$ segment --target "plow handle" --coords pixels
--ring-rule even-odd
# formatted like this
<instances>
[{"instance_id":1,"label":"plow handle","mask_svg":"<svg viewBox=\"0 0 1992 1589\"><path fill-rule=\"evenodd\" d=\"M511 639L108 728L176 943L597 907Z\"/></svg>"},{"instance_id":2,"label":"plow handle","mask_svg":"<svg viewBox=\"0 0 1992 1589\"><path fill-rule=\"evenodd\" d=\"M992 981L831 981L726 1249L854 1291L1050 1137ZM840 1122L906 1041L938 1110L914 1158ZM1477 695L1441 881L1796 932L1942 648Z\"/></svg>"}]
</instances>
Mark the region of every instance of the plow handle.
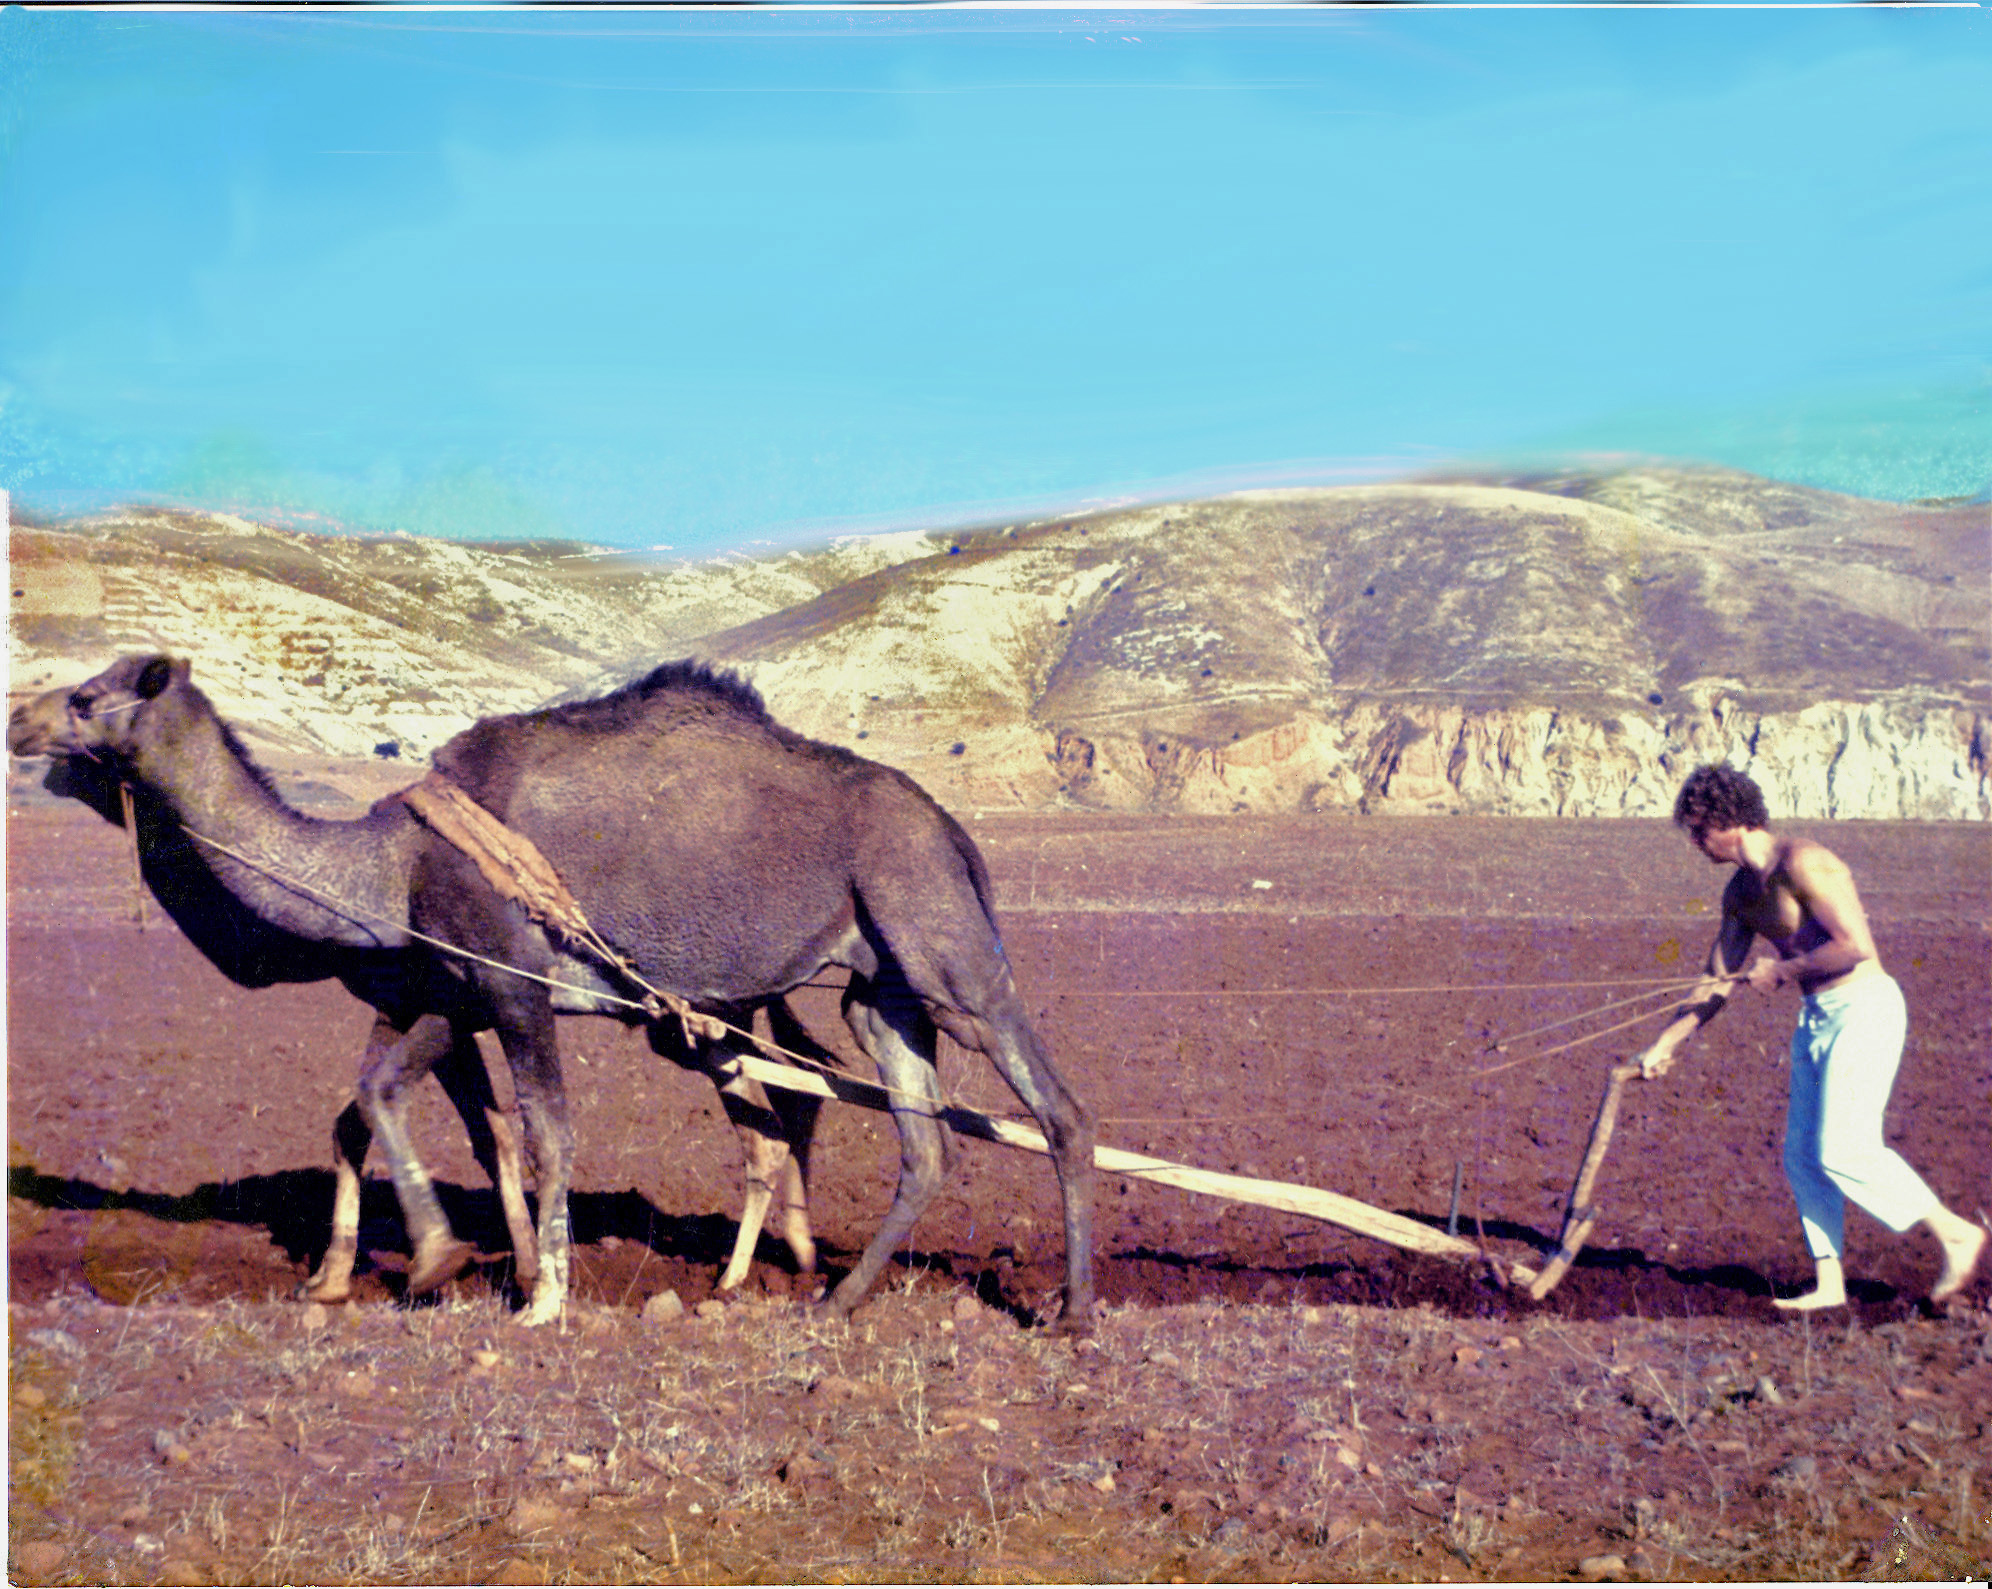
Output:
<instances>
[{"instance_id":1,"label":"plow handle","mask_svg":"<svg viewBox=\"0 0 1992 1589\"><path fill-rule=\"evenodd\" d=\"M1641 1074L1638 1063L1622 1063L1612 1067L1594 1124L1586 1153L1571 1192L1556 1252L1529 1287L1531 1298L1540 1301L1561 1281L1595 1226L1600 1211L1592 1200L1593 1189L1614 1129L1625 1082Z\"/></svg>"}]
</instances>

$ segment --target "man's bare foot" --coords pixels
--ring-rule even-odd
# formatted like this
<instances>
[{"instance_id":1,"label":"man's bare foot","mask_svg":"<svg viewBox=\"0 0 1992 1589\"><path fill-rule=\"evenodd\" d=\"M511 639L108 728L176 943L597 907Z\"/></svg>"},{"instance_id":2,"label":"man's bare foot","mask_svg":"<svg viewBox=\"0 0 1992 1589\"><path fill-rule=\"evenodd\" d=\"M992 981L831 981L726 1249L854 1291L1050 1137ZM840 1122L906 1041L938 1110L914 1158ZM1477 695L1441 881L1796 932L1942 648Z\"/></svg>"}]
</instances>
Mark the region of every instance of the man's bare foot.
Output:
<instances>
[{"instance_id":1,"label":"man's bare foot","mask_svg":"<svg viewBox=\"0 0 1992 1589\"><path fill-rule=\"evenodd\" d=\"M1843 1290L1830 1293L1822 1288L1793 1297L1773 1297L1772 1302L1777 1309L1790 1312L1806 1312L1844 1306L1847 1300Z\"/></svg>"},{"instance_id":2,"label":"man's bare foot","mask_svg":"<svg viewBox=\"0 0 1992 1589\"><path fill-rule=\"evenodd\" d=\"M1961 1233L1939 1237L1945 1260L1943 1272L1929 1294L1931 1304L1941 1304L1962 1290L1974 1274L1988 1242L1988 1232L1981 1226L1967 1224Z\"/></svg>"},{"instance_id":3,"label":"man's bare foot","mask_svg":"<svg viewBox=\"0 0 1992 1589\"><path fill-rule=\"evenodd\" d=\"M1773 1305L1780 1310L1794 1312L1807 1312L1846 1305L1847 1300L1843 1268L1837 1256L1815 1259L1817 1279L1814 1291L1787 1298L1773 1297Z\"/></svg>"}]
</instances>

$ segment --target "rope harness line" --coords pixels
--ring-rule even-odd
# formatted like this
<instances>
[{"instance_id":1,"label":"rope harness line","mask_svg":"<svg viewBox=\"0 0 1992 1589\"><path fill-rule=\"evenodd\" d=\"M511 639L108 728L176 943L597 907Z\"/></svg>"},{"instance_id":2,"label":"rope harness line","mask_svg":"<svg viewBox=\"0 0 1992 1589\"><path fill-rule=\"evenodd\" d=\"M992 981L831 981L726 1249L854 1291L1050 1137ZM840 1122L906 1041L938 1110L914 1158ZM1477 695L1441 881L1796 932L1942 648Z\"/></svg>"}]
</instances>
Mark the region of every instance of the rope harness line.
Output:
<instances>
[{"instance_id":1,"label":"rope harness line","mask_svg":"<svg viewBox=\"0 0 1992 1589\"><path fill-rule=\"evenodd\" d=\"M1522 1033L1489 1046L1484 1052L1506 1053L1512 1043L1656 997L1669 1001L1676 995L1712 983L1731 985L1746 979L1744 973L1729 973L1716 976L1702 976L1668 983L1622 1000L1608 1002L1590 1011ZM1669 1003L1663 1004L1596 1031L1537 1052L1477 1071L1474 1079L1480 1079L1582 1046L1670 1012Z\"/></svg>"},{"instance_id":2,"label":"rope harness line","mask_svg":"<svg viewBox=\"0 0 1992 1589\"><path fill-rule=\"evenodd\" d=\"M340 899L282 869L254 858L181 822L180 826L190 837L358 925L381 924L446 953L560 991L569 992L636 1011L655 1021L668 1012L678 1017L689 1042L703 1036L717 1041L729 1034L744 1038L768 1056L826 1076L844 1077L842 1070L690 1006L682 997L654 987L596 934L576 902L572 909L579 922L575 930L592 935L609 965L644 989L647 997L639 1000L567 982L517 967L430 935L381 912ZM527 847L551 876L551 868L523 836L504 829L515 845ZM888 1095L925 1105L929 1100L878 1082ZM532 909L516 890L497 885L502 895ZM484 871L484 862L475 851L466 851Z\"/></svg>"},{"instance_id":3,"label":"rope harness line","mask_svg":"<svg viewBox=\"0 0 1992 1589\"><path fill-rule=\"evenodd\" d=\"M652 1021L674 1014L688 1043L739 1036L770 1057L825 1075L843 1075L843 1071L692 1006L688 1001L647 981L631 961L603 939L550 863L528 838L505 826L441 773L431 772L421 782L395 794L422 822L469 857L500 896L520 905L532 918L645 992L639 1000L532 972L427 934L386 914L338 898L312 884L181 823L189 837L358 924L380 923L445 953L546 986L636 1011ZM1484 993L1650 985L1641 992L1491 1043L1483 1052L1506 1053L1514 1043L1625 1007L1678 994L1712 981L1734 984L1742 973L1709 978L1615 978L1563 983L1347 988L1173 990L1078 990L1052 995L1166 998L1315 997ZM1474 1072L1475 1081L1585 1045L1668 1012L1666 1003L1562 1044ZM1100 1125L1220 1125L1281 1117L1278 1110L1233 1116L1157 1117L1099 1117ZM886 1086L888 1095L925 1105L929 1100ZM811 983L801 985L835 990L836 984ZM130 787L121 784L129 812Z\"/></svg>"},{"instance_id":4,"label":"rope harness line","mask_svg":"<svg viewBox=\"0 0 1992 1589\"><path fill-rule=\"evenodd\" d=\"M1375 996L1389 994L1440 994L1533 991L1559 991L1568 989L1637 986L1651 982L1657 990L1671 991L1693 985L1702 979L1617 977L1605 979L1534 984L1519 983L1374 987L1363 988L1335 987L1180 990L1112 989L1056 989L1051 997L1125 997L1159 999L1189 998Z\"/></svg>"}]
</instances>

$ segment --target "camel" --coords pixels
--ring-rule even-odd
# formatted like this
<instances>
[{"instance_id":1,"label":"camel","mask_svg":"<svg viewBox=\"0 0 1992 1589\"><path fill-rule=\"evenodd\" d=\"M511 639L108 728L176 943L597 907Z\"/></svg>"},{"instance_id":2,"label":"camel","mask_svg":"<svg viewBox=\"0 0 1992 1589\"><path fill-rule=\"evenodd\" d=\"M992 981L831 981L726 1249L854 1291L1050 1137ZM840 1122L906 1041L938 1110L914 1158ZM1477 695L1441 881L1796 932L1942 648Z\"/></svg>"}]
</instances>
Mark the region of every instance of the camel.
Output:
<instances>
[{"instance_id":1,"label":"camel","mask_svg":"<svg viewBox=\"0 0 1992 1589\"><path fill-rule=\"evenodd\" d=\"M236 893L215 866L218 854L192 840L162 789L137 778L125 782L143 881L183 934L229 979L247 988L338 978L367 1003L395 980L389 965L400 951L327 940L316 933L322 922L288 915L282 897L256 905ZM656 1053L711 1076L742 1144L747 1193L734 1245L716 1288L724 1296L746 1280L768 1208L780 1198L783 1230L801 1275L816 1273L816 1250L807 1219L805 1176L819 1100L795 1093L773 1107L759 1085L741 1074L731 1055L746 1040L688 1042L676 1022L657 1022L647 1034ZM473 1023L427 1015L404 1036L422 1052L466 1126L476 1158L498 1189L514 1251L514 1278L526 1289L537 1280L537 1243L523 1191L519 1140L491 1090ZM16 709L9 724L8 747L16 755L53 757L45 787L87 805L114 826L126 825L117 759L102 745L92 745L73 704L81 690L55 689ZM333 1227L322 1261L298 1294L329 1304L347 1300L357 1253L362 1168L373 1135L360 1104L349 1104L332 1131L335 1184ZM417 1240L407 1293L418 1296L439 1287L471 1261L471 1248L432 1228ZM764 1007L775 1042L818 1062L830 1059L781 1000L719 1012L743 1028ZM233 734L217 719L223 752L249 779L250 791L274 801L274 791ZM402 1034L378 1018L368 1052L392 1046ZM293 812L306 833L318 824Z\"/></svg>"},{"instance_id":2,"label":"camel","mask_svg":"<svg viewBox=\"0 0 1992 1589\"><path fill-rule=\"evenodd\" d=\"M826 1302L835 1315L856 1307L940 1187L956 1150L943 1118L935 1051L939 1030L991 1061L1045 1132L1062 1195L1067 1256L1061 1329L1085 1331L1092 1319L1093 1122L1031 1030L995 922L986 867L968 834L905 774L782 729L750 686L727 673L680 661L598 699L481 721L437 751L433 766L492 815L539 846L603 936L645 979L702 1010L747 1008L779 997L833 965L849 972L843 1016L888 1088L902 1147L898 1187L878 1231ZM185 662L134 656L69 694L57 740L64 753L106 756L125 780L151 789L211 855L216 878L248 909L382 969L364 996L382 1013L357 1088L365 1123L381 1140L417 1253L451 1238L402 1122L405 1087L441 1060L443 1028L467 1023L498 1032L540 1179L539 1264L526 1323L557 1317L569 1283L566 1206L573 1146L552 1023L555 1012L627 1015L625 978L595 958L570 948L492 890L468 856L434 836L396 799L349 823L314 821L282 804L192 682Z\"/></svg>"}]
</instances>

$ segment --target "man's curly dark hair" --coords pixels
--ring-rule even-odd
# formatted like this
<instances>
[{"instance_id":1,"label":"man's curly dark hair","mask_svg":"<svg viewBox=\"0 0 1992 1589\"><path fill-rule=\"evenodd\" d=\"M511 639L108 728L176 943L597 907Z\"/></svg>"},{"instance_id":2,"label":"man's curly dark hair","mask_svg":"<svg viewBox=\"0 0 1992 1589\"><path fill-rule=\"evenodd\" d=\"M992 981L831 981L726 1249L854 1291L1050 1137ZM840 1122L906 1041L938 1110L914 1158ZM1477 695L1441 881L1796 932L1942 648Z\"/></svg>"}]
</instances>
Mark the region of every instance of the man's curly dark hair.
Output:
<instances>
[{"instance_id":1,"label":"man's curly dark hair","mask_svg":"<svg viewBox=\"0 0 1992 1589\"><path fill-rule=\"evenodd\" d=\"M1692 833L1717 829L1767 827L1768 813L1762 793L1755 781L1739 770L1721 764L1700 766L1691 773L1681 788L1674 810L1673 822Z\"/></svg>"}]
</instances>

